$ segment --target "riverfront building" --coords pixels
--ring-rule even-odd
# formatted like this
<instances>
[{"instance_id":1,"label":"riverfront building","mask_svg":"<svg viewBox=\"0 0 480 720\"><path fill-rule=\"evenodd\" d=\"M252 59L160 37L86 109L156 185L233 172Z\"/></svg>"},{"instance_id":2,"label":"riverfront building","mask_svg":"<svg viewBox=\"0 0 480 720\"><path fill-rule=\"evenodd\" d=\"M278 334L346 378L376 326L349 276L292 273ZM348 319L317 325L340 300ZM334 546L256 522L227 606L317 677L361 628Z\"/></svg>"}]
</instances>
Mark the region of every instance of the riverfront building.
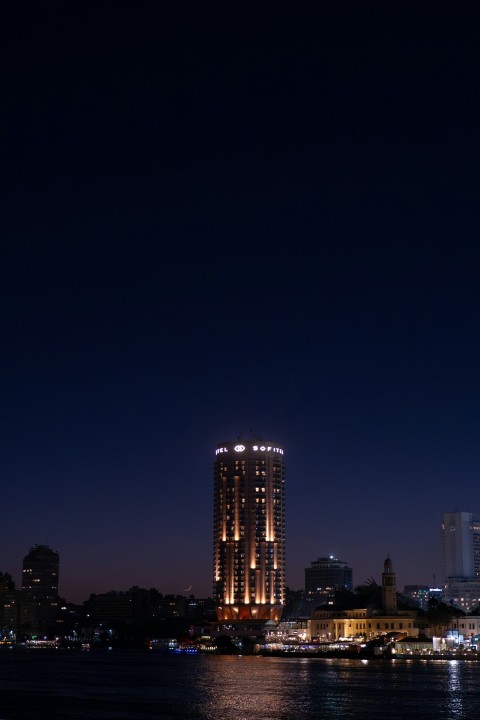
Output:
<instances>
[{"instance_id":1,"label":"riverfront building","mask_svg":"<svg viewBox=\"0 0 480 720\"><path fill-rule=\"evenodd\" d=\"M311 563L310 567L305 569L305 592L308 598L312 598L318 602L326 602L332 603L334 600L335 591L342 590L347 590L351 591L353 588L353 572L346 562L339 560L333 556L322 557Z\"/></svg>"},{"instance_id":2,"label":"riverfront building","mask_svg":"<svg viewBox=\"0 0 480 720\"><path fill-rule=\"evenodd\" d=\"M214 469L214 591L218 621L255 620L280 620L285 599L285 493L284 452L277 442L252 440L221 443L217 448Z\"/></svg>"},{"instance_id":3,"label":"riverfront building","mask_svg":"<svg viewBox=\"0 0 480 720\"><path fill-rule=\"evenodd\" d=\"M10 574L0 572L0 631L3 636L9 636L17 631L19 620L19 599L20 595L19 591L15 589L15 584Z\"/></svg>"},{"instance_id":4,"label":"riverfront building","mask_svg":"<svg viewBox=\"0 0 480 720\"><path fill-rule=\"evenodd\" d=\"M419 630L416 626L415 619L418 614L416 610L399 610L397 606L396 579L391 558L386 558L382 575L381 596L381 606L377 607L371 605L349 609L328 609L320 607L313 612L311 623L311 638L321 642L328 642L344 640L368 641L380 636L391 636L399 634L411 637L418 635Z\"/></svg>"},{"instance_id":5,"label":"riverfront building","mask_svg":"<svg viewBox=\"0 0 480 720\"><path fill-rule=\"evenodd\" d=\"M468 512L455 511L445 513L441 526L442 549L444 570L445 596L445 602L450 603L468 612L480 605L480 517Z\"/></svg>"},{"instance_id":6,"label":"riverfront building","mask_svg":"<svg viewBox=\"0 0 480 720\"><path fill-rule=\"evenodd\" d=\"M54 629L56 623L58 602L59 553L47 546L38 544L31 548L23 561L21 599L21 625L24 630L35 630L48 631Z\"/></svg>"}]
</instances>

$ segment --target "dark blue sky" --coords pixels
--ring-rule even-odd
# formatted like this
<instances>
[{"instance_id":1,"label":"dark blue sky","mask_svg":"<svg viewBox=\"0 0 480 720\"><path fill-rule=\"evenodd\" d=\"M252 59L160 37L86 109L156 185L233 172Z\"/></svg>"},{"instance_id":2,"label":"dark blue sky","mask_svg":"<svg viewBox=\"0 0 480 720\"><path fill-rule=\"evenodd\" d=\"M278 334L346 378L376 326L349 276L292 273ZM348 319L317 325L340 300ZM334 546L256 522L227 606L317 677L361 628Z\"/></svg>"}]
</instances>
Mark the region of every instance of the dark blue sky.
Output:
<instances>
[{"instance_id":1,"label":"dark blue sky","mask_svg":"<svg viewBox=\"0 0 480 720\"><path fill-rule=\"evenodd\" d=\"M393 557L400 584L441 582L439 522L445 510L478 511L479 437L479 79L478 14L401 3L287 4L259 8L182 5L176 14L148 1L32 7L30 15L7 17L2 48L1 295L2 332L0 472L3 510L0 567L19 581L22 557L33 543L47 541L61 556L61 592L71 600L84 600L90 592L140 585L177 593L191 585L198 596L211 594L212 470L216 444L251 430L284 446L287 471L287 582L293 589L303 586L303 568L322 554L334 554L352 564L355 584L380 575L387 552Z\"/></svg>"}]
</instances>

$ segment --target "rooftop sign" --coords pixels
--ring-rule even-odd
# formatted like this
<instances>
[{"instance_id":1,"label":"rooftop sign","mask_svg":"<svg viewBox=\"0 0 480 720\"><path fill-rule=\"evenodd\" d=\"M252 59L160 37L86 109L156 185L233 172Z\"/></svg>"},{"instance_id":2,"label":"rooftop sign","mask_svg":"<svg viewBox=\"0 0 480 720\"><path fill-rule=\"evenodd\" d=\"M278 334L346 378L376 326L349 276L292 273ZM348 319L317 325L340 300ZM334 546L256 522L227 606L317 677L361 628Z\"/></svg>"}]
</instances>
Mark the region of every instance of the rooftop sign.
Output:
<instances>
[{"instance_id":1,"label":"rooftop sign","mask_svg":"<svg viewBox=\"0 0 480 720\"><path fill-rule=\"evenodd\" d=\"M246 446L242 444L236 444L233 448L221 447L216 449L216 455L229 452L242 453L246 451L257 452L270 452L277 453L283 455L284 453L283 449L277 447L265 445L259 445L255 444Z\"/></svg>"}]
</instances>

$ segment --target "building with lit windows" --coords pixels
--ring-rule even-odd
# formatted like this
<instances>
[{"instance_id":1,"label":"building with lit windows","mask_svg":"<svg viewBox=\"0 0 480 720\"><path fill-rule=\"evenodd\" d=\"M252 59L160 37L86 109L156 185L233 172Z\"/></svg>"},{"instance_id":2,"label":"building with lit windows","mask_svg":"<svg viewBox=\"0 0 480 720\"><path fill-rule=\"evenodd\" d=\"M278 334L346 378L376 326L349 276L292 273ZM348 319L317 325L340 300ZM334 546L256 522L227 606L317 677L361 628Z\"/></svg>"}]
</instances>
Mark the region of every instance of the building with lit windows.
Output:
<instances>
[{"instance_id":1,"label":"building with lit windows","mask_svg":"<svg viewBox=\"0 0 480 720\"><path fill-rule=\"evenodd\" d=\"M15 632L18 628L19 616L19 599L20 593L15 588L15 584L10 574L0 572L0 632L3 637L8 636Z\"/></svg>"},{"instance_id":2,"label":"building with lit windows","mask_svg":"<svg viewBox=\"0 0 480 720\"><path fill-rule=\"evenodd\" d=\"M20 610L21 626L24 631L43 631L47 632L54 629L57 617L58 601L59 553L47 546L36 544L25 557L23 561L21 599Z\"/></svg>"},{"instance_id":3,"label":"building with lit windows","mask_svg":"<svg viewBox=\"0 0 480 720\"><path fill-rule=\"evenodd\" d=\"M445 513L441 525L442 552L443 556L445 592L445 602L450 603L467 612L480 605L480 516L466 512L456 511Z\"/></svg>"},{"instance_id":4,"label":"building with lit windows","mask_svg":"<svg viewBox=\"0 0 480 720\"><path fill-rule=\"evenodd\" d=\"M421 585L415 584L413 585L405 585L402 593L403 597L411 601L420 608L425 611L427 611L429 606L429 601L434 598L438 602L443 602L444 589L442 588L429 587L428 585Z\"/></svg>"},{"instance_id":5,"label":"building with lit windows","mask_svg":"<svg viewBox=\"0 0 480 720\"><path fill-rule=\"evenodd\" d=\"M307 596L319 602L330 603L334 602L335 591L342 590L347 590L351 591L353 588L353 572L351 567L346 563L337 559L333 555L328 557L321 557L311 563L310 567L305 569L305 592Z\"/></svg>"},{"instance_id":6,"label":"building with lit windows","mask_svg":"<svg viewBox=\"0 0 480 720\"><path fill-rule=\"evenodd\" d=\"M399 610L397 606L396 579L391 558L387 557L384 563L381 588L381 602L379 606L371 605L342 610L321 608L314 610L311 621L311 637L321 642L347 641L369 641L380 636L405 635L411 637L418 636L419 630L416 624L417 610Z\"/></svg>"},{"instance_id":7,"label":"building with lit windows","mask_svg":"<svg viewBox=\"0 0 480 720\"><path fill-rule=\"evenodd\" d=\"M227 442L217 446L214 468L214 592L217 608L217 616L220 621L258 620L280 620L285 599L285 502L284 451L277 443L256 440Z\"/></svg>"}]
</instances>

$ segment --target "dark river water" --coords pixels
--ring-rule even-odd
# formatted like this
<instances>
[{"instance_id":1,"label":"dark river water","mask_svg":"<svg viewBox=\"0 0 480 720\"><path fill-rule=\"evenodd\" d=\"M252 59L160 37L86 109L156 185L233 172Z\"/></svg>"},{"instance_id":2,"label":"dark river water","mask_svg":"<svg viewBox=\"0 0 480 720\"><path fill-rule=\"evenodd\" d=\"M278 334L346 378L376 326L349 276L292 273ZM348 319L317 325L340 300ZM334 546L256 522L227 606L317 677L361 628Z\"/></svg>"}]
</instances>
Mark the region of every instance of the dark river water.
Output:
<instances>
[{"instance_id":1,"label":"dark river water","mask_svg":"<svg viewBox=\"0 0 480 720\"><path fill-rule=\"evenodd\" d=\"M277 658L242 656L171 655L145 651L55 651L31 650L22 652L8 651L0 653L0 720L36 718L59 719L138 720L192 718L200 720L324 720L387 718L391 720L418 718L441 720L480 720L480 663L461 661L377 661Z\"/></svg>"}]
</instances>

